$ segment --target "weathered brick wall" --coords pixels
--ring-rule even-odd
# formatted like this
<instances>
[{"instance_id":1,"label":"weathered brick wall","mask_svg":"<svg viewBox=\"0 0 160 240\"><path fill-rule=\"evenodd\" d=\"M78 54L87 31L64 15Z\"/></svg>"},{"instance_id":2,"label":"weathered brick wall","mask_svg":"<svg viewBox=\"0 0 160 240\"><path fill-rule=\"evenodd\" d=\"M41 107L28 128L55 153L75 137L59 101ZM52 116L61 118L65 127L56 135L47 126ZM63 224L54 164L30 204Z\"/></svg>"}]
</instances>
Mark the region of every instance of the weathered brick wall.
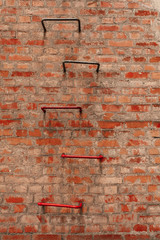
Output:
<instances>
[{"instance_id":1,"label":"weathered brick wall","mask_svg":"<svg viewBox=\"0 0 160 240\"><path fill-rule=\"evenodd\" d=\"M110 239L121 240L160 239L160 177L159 170L160 159L159 155L160 149L160 66L160 49L158 40L159 22L159 15L151 0L121 0L91 1L83 0L79 1L45 0L0 0L0 16L1 24L0 53L1 65L0 74L0 127L0 173L0 240L97 240ZM42 18L80 18L82 31L78 33L77 22L49 22L45 23L47 30L45 37L41 23ZM78 205L77 200L83 201L83 210L75 209L48 207L43 208L37 205L38 202ZM65 60L100 62L100 72L96 74L96 66L88 65L66 64L66 75L61 64ZM82 114L77 110L47 110L45 115L40 107L49 106L74 106L82 106ZM77 159L61 158L62 153L73 155L86 155L90 156L102 154L104 157L102 161L95 159Z\"/></svg>"}]
</instances>

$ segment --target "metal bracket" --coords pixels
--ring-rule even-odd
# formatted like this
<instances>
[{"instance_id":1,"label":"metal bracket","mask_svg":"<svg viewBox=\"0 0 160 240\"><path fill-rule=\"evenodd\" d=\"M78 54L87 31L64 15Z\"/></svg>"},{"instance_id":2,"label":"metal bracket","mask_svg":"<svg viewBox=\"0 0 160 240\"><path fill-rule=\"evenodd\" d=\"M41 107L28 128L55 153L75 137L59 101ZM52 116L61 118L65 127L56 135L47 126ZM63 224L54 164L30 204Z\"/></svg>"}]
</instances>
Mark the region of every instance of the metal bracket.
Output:
<instances>
[{"instance_id":1,"label":"metal bracket","mask_svg":"<svg viewBox=\"0 0 160 240\"><path fill-rule=\"evenodd\" d=\"M59 106L61 107L41 107L41 110L45 113L46 113L46 109L79 109L80 113L82 113L82 108L78 106L67 106L63 107Z\"/></svg>"},{"instance_id":2,"label":"metal bracket","mask_svg":"<svg viewBox=\"0 0 160 240\"><path fill-rule=\"evenodd\" d=\"M57 18L59 19L42 19L41 21L44 31L45 34L46 32L47 31L45 26L44 23L46 21L77 21L78 23L78 30L80 34L81 30L81 26L80 21L79 19L71 19L59 18L61 19Z\"/></svg>"},{"instance_id":3,"label":"metal bracket","mask_svg":"<svg viewBox=\"0 0 160 240\"><path fill-rule=\"evenodd\" d=\"M88 64L93 65L97 65L96 73L97 72L98 73L99 72L100 64L99 63L91 62L87 62L73 61L67 61L69 60L63 62L63 70L65 74L66 70L65 64L68 63L82 64Z\"/></svg>"},{"instance_id":4,"label":"metal bracket","mask_svg":"<svg viewBox=\"0 0 160 240\"><path fill-rule=\"evenodd\" d=\"M103 156L102 155L96 156L84 156L70 155L65 155L64 152L61 156L61 157L66 158L83 158L87 159L85 158L92 159L103 159Z\"/></svg>"},{"instance_id":5,"label":"metal bracket","mask_svg":"<svg viewBox=\"0 0 160 240\"><path fill-rule=\"evenodd\" d=\"M78 206L74 205L68 205L60 204L46 203L39 202L38 205L41 206L49 206L60 207L73 208L82 208L82 201L81 203L80 201Z\"/></svg>"}]
</instances>

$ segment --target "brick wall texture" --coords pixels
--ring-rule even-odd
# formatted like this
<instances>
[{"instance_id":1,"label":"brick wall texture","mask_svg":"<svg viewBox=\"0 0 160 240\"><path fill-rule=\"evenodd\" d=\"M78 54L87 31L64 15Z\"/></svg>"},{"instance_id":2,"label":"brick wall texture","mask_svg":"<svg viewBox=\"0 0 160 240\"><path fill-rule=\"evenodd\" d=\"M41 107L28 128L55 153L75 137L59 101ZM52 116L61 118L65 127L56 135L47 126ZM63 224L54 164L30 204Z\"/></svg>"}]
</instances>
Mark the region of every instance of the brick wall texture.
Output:
<instances>
[{"instance_id":1,"label":"brick wall texture","mask_svg":"<svg viewBox=\"0 0 160 240\"><path fill-rule=\"evenodd\" d=\"M159 13L150 0L27 0L0 0L0 142L0 240L139 240L160 239L160 97L160 50L158 34L160 28ZM78 33L78 21L57 22L45 22L46 35L40 21L45 18L79 18L82 32ZM76 209L46 206L39 206L38 202L48 203L78 205L78 201L83 201L83 209ZM64 60L95 62L100 64L100 72L96 72L97 65L66 63L66 73L64 73L62 64ZM104 155L103 159L61 158L62 153L70 155L95 156ZM77 109L49 109L44 113L41 107L63 107L66 106L77 106L82 108L82 113Z\"/></svg>"}]
</instances>

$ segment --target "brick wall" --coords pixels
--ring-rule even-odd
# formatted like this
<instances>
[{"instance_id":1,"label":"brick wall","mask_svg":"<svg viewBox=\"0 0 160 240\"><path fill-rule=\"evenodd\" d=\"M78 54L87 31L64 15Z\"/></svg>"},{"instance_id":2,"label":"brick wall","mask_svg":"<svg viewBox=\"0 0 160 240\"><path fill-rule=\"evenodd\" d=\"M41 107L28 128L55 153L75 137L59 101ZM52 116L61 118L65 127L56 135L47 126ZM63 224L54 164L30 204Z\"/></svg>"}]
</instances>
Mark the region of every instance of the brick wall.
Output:
<instances>
[{"instance_id":1,"label":"brick wall","mask_svg":"<svg viewBox=\"0 0 160 240\"><path fill-rule=\"evenodd\" d=\"M151 0L109 0L105 1L33 0L0 0L0 18L1 22L0 55L1 62L0 75L0 127L0 240L100 240L109 239L119 240L160 239L160 178L159 169L160 159L159 155L160 149L160 66L160 51L158 39L159 23L158 13L153 7ZM78 22L44 22L47 30L45 37L41 23L42 18L78 18L81 22L81 33L78 32ZM78 205L77 201L83 201L83 209L75 209L38 206L38 202L48 203ZM100 63L100 70L97 74L95 65L66 64L66 74L61 63L65 60L96 62ZM62 153L71 155L104 156L103 160L97 159L61 158ZM82 107L82 113L77 109L49 109L44 113L40 107L77 106Z\"/></svg>"}]
</instances>

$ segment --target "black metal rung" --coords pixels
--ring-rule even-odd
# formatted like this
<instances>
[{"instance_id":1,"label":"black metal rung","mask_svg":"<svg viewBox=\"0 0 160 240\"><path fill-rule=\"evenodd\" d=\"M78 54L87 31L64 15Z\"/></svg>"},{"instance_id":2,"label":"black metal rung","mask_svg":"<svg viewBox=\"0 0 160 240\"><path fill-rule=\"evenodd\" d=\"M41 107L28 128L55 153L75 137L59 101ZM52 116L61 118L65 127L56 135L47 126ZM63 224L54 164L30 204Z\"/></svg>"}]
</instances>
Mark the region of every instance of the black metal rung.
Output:
<instances>
[{"instance_id":1,"label":"black metal rung","mask_svg":"<svg viewBox=\"0 0 160 240\"><path fill-rule=\"evenodd\" d=\"M59 18L61 19L57 18L59 19L42 19L41 21L44 31L44 33L47 31L45 26L44 23L46 21L78 21L78 29L80 34L81 30L81 26L80 21L79 19L71 19Z\"/></svg>"},{"instance_id":2,"label":"black metal rung","mask_svg":"<svg viewBox=\"0 0 160 240\"><path fill-rule=\"evenodd\" d=\"M66 71L65 63L71 63L80 64L84 64L97 65L96 73L97 72L98 73L99 72L100 64L99 63L91 62L87 62L73 61L64 61L63 64L63 71L66 72Z\"/></svg>"}]
</instances>

